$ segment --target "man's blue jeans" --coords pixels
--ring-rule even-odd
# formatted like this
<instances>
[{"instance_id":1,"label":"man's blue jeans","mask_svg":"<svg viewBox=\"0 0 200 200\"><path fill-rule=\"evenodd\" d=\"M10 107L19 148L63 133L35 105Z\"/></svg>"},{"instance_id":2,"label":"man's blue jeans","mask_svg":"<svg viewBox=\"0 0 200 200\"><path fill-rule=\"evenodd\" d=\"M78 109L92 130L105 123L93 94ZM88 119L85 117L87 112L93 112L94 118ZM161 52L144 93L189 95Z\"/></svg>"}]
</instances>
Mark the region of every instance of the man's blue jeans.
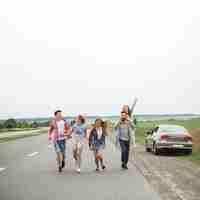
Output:
<instances>
[{"instance_id":1,"label":"man's blue jeans","mask_svg":"<svg viewBox=\"0 0 200 200\"><path fill-rule=\"evenodd\" d=\"M130 145L130 141L121 140L120 138L121 155L121 160L123 165L127 165L129 158L129 153Z\"/></svg>"}]
</instances>

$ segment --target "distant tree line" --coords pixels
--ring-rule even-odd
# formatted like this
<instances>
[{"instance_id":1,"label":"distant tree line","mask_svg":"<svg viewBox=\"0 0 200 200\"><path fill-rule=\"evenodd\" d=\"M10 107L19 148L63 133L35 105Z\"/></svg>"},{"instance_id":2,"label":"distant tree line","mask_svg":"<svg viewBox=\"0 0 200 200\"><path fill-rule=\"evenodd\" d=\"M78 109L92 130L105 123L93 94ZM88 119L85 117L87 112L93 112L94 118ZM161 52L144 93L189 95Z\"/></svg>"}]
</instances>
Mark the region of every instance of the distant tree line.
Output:
<instances>
[{"instance_id":1,"label":"distant tree line","mask_svg":"<svg viewBox=\"0 0 200 200\"><path fill-rule=\"evenodd\" d=\"M18 121L12 118L9 119L8 119L4 121L0 121L0 129L8 129L23 128L21 129L30 128L46 127L50 124L49 123L48 121L46 122L27 122L26 120L22 121Z\"/></svg>"}]
</instances>

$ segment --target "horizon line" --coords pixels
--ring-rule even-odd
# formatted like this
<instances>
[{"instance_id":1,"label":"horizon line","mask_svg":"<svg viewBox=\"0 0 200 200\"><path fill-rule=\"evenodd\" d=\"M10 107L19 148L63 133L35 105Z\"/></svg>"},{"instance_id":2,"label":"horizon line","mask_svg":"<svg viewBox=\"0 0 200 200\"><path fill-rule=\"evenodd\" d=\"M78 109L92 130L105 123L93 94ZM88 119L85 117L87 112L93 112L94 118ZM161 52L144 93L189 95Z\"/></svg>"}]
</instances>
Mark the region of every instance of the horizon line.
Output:
<instances>
[{"instance_id":1,"label":"horizon line","mask_svg":"<svg viewBox=\"0 0 200 200\"><path fill-rule=\"evenodd\" d=\"M137 113L134 115L139 116L139 115L142 116L180 116L189 115L196 116L200 115L200 113L153 113L149 114L145 113ZM53 118L53 116L43 116L37 117L33 116L35 117L3 117L1 118L0 116L0 120L4 120L13 118L14 119L18 120L25 119L38 119ZM114 115L86 115L86 117L117 117L121 115L112 114ZM74 118L77 116L75 115L70 115L72 116L68 115L70 116L64 116L64 118Z\"/></svg>"}]
</instances>

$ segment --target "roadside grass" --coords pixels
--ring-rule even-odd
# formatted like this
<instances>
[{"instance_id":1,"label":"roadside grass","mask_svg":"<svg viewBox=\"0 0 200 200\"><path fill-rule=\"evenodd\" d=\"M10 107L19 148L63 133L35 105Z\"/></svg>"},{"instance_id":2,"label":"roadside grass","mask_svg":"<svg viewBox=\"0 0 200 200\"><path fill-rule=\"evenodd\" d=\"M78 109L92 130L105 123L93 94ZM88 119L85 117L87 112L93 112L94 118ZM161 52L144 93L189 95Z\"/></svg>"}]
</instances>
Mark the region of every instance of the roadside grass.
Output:
<instances>
[{"instance_id":1,"label":"roadside grass","mask_svg":"<svg viewBox=\"0 0 200 200\"><path fill-rule=\"evenodd\" d=\"M136 132L136 143L138 143L144 145L145 143L145 130L149 129L149 127L137 127Z\"/></svg>"},{"instance_id":2,"label":"roadside grass","mask_svg":"<svg viewBox=\"0 0 200 200\"><path fill-rule=\"evenodd\" d=\"M7 132L12 132L10 133L14 132L25 131L37 130L39 128L14 128L10 129L0 129L0 134Z\"/></svg>"},{"instance_id":3,"label":"roadside grass","mask_svg":"<svg viewBox=\"0 0 200 200\"><path fill-rule=\"evenodd\" d=\"M41 128L43 129L37 129L25 131L24 130L18 133L17 132L14 134L5 134L5 136L2 134L0 138L0 143L6 142L14 140L23 138L36 136L47 133L47 129L45 128ZM31 132L33 131L35 130L35 132Z\"/></svg>"},{"instance_id":4,"label":"roadside grass","mask_svg":"<svg viewBox=\"0 0 200 200\"><path fill-rule=\"evenodd\" d=\"M179 156L178 158L191 161L196 164L200 165L200 128L200 118L194 118L196 119L186 120L176 120L172 119L168 120L154 121L138 122L136 133L136 142L143 145L145 144L145 131L156 126L156 125L163 124L171 124L184 126L192 135L194 140L193 141L194 145L193 149L193 153L190 155ZM193 133L195 129L199 129L199 132L195 131L197 132L194 134Z\"/></svg>"},{"instance_id":5,"label":"roadside grass","mask_svg":"<svg viewBox=\"0 0 200 200\"><path fill-rule=\"evenodd\" d=\"M178 158L185 160L188 160L198 165L200 165L200 151L195 151L191 154L193 155L186 156L182 156Z\"/></svg>"}]
</instances>

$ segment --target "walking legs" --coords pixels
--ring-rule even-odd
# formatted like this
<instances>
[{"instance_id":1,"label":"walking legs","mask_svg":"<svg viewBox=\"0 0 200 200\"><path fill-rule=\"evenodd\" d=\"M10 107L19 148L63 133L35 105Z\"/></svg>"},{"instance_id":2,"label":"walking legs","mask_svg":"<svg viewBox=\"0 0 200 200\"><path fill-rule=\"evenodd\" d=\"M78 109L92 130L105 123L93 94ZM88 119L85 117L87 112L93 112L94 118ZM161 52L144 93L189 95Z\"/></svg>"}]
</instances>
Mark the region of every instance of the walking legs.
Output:
<instances>
[{"instance_id":1,"label":"walking legs","mask_svg":"<svg viewBox=\"0 0 200 200\"><path fill-rule=\"evenodd\" d=\"M130 142L128 141L120 140L121 152L121 156L122 168L127 168L127 165L129 160L129 156Z\"/></svg>"}]
</instances>

